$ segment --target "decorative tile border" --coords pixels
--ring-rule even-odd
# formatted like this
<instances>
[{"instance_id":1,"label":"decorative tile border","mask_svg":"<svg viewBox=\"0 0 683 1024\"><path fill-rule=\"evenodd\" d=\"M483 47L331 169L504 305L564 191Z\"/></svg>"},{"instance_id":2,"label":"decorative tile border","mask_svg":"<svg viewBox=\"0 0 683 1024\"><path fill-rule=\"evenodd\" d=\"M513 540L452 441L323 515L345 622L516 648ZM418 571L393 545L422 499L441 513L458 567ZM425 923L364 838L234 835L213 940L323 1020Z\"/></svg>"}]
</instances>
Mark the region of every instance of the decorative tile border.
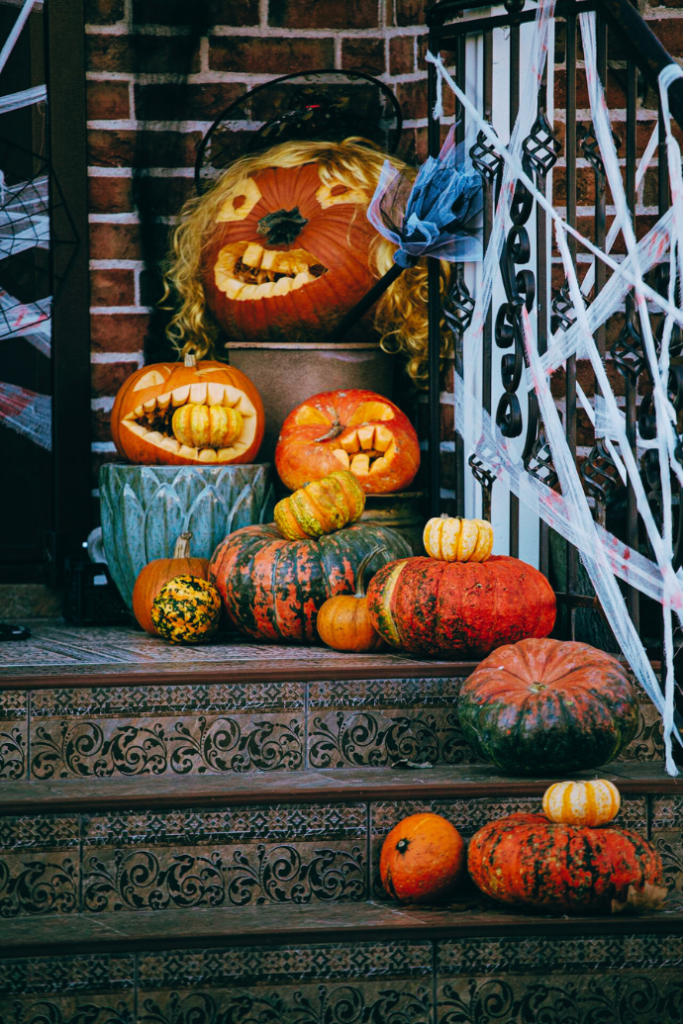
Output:
<instances>
[{"instance_id":1,"label":"decorative tile border","mask_svg":"<svg viewBox=\"0 0 683 1024\"><path fill-rule=\"evenodd\" d=\"M462 684L462 679L458 677L430 678L393 679L334 681L314 681L309 684L309 707L316 710L333 709L349 709L431 707L455 708Z\"/></svg>"},{"instance_id":2,"label":"decorative tile border","mask_svg":"<svg viewBox=\"0 0 683 1024\"><path fill-rule=\"evenodd\" d=\"M664 881L667 886L679 893L683 892L683 796L669 796L665 797L655 796L652 800L651 823L651 838L662 859Z\"/></svg>"},{"instance_id":3,"label":"decorative tile border","mask_svg":"<svg viewBox=\"0 0 683 1024\"><path fill-rule=\"evenodd\" d=\"M437 944L437 971L440 976L512 973L524 974L541 973L560 968L562 973L599 972L614 970L654 970L664 966L676 969L683 966L683 935L645 935L585 936L558 939L539 937L471 938L454 941L442 941Z\"/></svg>"},{"instance_id":4,"label":"decorative tile border","mask_svg":"<svg viewBox=\"0 0 683 1024\"><path fill-rule=\"evenodd\" d=\"M224 950L204 950L179 953L175 951L141 955L139 963L140 985L148 990L176 987L183 989L210 981L210 985L221 986L242 983L256 978L272 984L318 980L327 982L357 978L387 979L405 977L431 978L433 967L433 947L431 942L399 942L349 943L270 947L241 947Z\"/></svg>"}]
</instances>

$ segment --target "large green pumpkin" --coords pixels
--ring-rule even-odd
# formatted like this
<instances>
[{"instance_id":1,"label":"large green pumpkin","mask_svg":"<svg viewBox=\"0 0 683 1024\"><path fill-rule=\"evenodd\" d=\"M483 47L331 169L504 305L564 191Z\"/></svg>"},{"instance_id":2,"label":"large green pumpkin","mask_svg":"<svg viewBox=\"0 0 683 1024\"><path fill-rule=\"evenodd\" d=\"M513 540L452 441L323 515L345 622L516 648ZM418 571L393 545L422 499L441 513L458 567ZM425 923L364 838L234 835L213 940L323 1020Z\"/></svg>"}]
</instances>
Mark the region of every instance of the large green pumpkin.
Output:
<instances>
[{"instance_id":1,"label":"large green pumpkin","mask_svg":"<svg viewBox=\"0 0 683 1024\"><path fill-rule=\"evenodd\" d=\"M517 774L560 773L593 768L613 760L635 735L639 710L637 693L624 668L615 658L586 644L545 639L528 639L498 649L486 658L463 684L458 705L460 724L465 737L478 755L502 769Z\"/></svg>"},{"instance_id":2,"label":"large green pumpkin","mask_svg":"<svg viewBox=\"0 0 683 1024\"><path fill-rule=\"evenodd\" d=\"M377 547L385 550L368 566L368 576L386 561L404 557L410 553L407 542L396 532L386 527L355 525L317 539L285 540L274 524L245 527L231 534L218 546L211 560L209 574L220 593L231 621L244 634L262 640L306 643L319 642L316 626L317 613L324 602L335 595L356 593L358 567L364 558Z\"/></svg>"}]
</instances>

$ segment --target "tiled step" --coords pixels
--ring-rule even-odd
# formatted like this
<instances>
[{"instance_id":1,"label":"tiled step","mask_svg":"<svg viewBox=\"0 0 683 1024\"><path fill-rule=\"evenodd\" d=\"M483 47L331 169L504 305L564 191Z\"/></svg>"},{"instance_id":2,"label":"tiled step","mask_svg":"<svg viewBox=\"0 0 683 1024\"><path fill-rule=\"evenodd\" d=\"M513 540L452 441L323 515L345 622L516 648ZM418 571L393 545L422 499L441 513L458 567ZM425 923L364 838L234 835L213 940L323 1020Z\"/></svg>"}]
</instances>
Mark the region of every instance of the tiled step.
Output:
<instances>
[{"instance_id":1,"label":"tiled step","mask_svg":"<svg viewBox=\"0 0 683 1024\"><path fill-rule=\"evenodd\" d=\"M0 917L37 919L53 915L65 921L81 914L101 920L129 912L147 915L173 909L188 913L198 908L353 903L384 896L378 877L379 856L384 837L405 815L430 810L448 817L467 839L486 822L516 811L538 812L548 779L504 779L488 768L442 768L408 771L373 769L300 773L292 784L291 776L263 777L113 780L103 789L99 781L27 783L6 787L0 796ZM651 837L662 853L667 883L674 892L683 892L683 785L649 764L645 772L629 764L603 770L622 789L623 803L617 823Z\"/></svg>"},{"instance_id":2,"label":"tiled step","mask_svg":"<svg viewBox=\"0 0 683 1024\"><path fill-rule=\"evenodd\" d=\"M683 915L679 911L634 917L545 918L485 911L464 904L436 911L367 904L226 910L166 911L144 917L130 913L106 920L78 916L68 921L14 922L0 934L0 1016L4 1024L38 1024L70 1022L93 1024L249 1024L494 1024L674 1024L680 1020L683 991Z\"/></svg>"},{"instance_id":3,"label":"tiled step","mask_svg":"<svg viewBox=\"0 0 683 1024\"><path fill-rule=\"evenodd\" d=\"M384 655L351 668L337 669L337 662L318 662L312 679L306 666L284 662L245 676L240 664L203 666L195 676L189 669L149 670L118 677L94 673L73 686L73 676L0 674L0 779L7 783L28 779L47 781L57 779L152 777L181 778L187 776L294 775L309 770L391 767L396 761L470 766L478 760L460 730L456 704L462 682L473 664L386 663ZM664 758L659 714L643 694L639 732L619 760L640 764Z\"/></svg>"}]
</instances>

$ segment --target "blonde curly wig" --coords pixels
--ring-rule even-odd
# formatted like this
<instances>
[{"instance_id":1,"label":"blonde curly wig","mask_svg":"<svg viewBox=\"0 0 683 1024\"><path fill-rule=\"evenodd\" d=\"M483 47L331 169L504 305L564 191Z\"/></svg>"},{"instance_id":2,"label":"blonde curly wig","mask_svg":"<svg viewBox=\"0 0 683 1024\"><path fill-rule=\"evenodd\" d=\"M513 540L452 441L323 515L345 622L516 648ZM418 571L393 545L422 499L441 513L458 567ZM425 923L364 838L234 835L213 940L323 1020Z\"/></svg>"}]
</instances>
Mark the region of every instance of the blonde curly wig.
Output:
<instances>
[{"instance_id":1,"label":"blonde curly wig","mask_svg":"<svg viewBox=\"0 0 683 1024\"><path fill-rule=\"evenodd\" d=\"M270 167L294 167L316 162L323 184L342 183L364 192L370 204L385 160L389 159L398 170L413 181L416 172L403 162L388 155L366 140L351 136L341 143L323 142L287 142L255 155L244 157L232 163L207 192L185 202L173 238L172 251L164 265L165 289L161 307L173 311L166 335L181 355L193 351L198 358L214 357L219 328L207 305L201 278L202 249L210 238L219 209L239 181ZM427 375L428 322L427 317L427 261L423 258L415 267L405 271L382 296L375 307L374 322L381 336L380 343L385 351L403 353L407 359L407 372L417 384L424 385ZM379 278L391 267L396 246L378 234L370 247L370 270ZM450 264L441 262L441 292L445 295L450 278ZM441 357L449 355L450 332L442 326Z\"/></svg>"}]
</instances>

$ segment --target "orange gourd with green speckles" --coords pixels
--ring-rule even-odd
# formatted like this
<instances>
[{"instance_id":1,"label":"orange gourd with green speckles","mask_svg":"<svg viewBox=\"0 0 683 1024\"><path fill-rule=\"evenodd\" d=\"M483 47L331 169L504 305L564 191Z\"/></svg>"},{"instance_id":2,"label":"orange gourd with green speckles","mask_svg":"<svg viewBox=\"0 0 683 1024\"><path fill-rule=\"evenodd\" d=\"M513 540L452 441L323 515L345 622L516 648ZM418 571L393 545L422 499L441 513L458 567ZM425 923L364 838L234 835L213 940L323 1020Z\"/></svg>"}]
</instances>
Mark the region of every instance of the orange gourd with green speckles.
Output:
<instances>
[{"instance_id":1,"label":"orange gourd with green speckles","mask_svg":"<svg viewBox=\"0 0 683 1024\"><path fill-rule=\"evenodd\" d=\"M207 581L193 576L177 576L164 585L155 599L152 608L152 620L159 636L173 643L198 643L213 636L219 628L221 612L221 602L219 593L213 585Z\"/></svg>"},{"instance_id":2,"label":"orange gourd with green speckles","mask_svg":"<svg viewBox=\"0 0 683 1024\"><path fill-rule=\"evenodd\" d=\"M455 827L442 816L431 813L422 813L406 817L387 835L382 848L380 860L380 876L385 890L394 898L405 903L430 903L447 896L455 889L462 875L466 857L464 841Z\"/></svg>"},{"instance_id":3,"label":"orange gourd with green speckles","mask_svg":"<svg viewBox=\"0 0 683 1024\"><path fill-rule=\"evenodd\" d=\"M467 862L470 875L477 887L489 897L504 904L536 908L559 912L588 912L609 909L613 901L638 903L638 894L654 903L663 898L661 859L653 846L635 832L611 827L593 828L551 823L542 815L517 813L487 824L474 835L469 845Z\"/></svg>"},{"instance_id":4,"label":"orange gourd with green speckles","mask_svg":"<svg viewBox=\"0 0 683 1024\"><path fill-rule=\"evenodd\" d=\"M414 557L382 567L368 586L368 605L375 629L394 647L416 654L458 658L483 656L499 646L529 637L544 637L553 629L556 609L554 593L547 579L535 568L517 559L505 556L491 556L484 562L450 562L422 557Z\"/></svg>"}]
</instances>

